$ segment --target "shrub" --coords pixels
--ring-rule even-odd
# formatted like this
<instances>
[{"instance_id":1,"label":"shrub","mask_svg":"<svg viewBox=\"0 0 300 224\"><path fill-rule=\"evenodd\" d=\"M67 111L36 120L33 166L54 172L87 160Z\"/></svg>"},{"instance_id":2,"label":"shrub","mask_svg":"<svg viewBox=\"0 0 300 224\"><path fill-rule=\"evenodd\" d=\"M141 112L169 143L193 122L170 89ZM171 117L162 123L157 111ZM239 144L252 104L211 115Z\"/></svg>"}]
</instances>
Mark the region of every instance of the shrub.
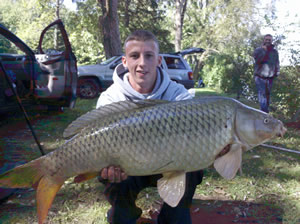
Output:
<instances>
[{"instance_id":1,"label":"shrub","mask_svg":"<svg viewBox=\"0 0 300 224\"><path fill-rule=\"evenodd\" d=\"M300 75L299 77L300 72L300 68L296 66L288 66L286 67L282 67L280 76L274 80L273 87L271 95L272 95L272 100L271 104L275 107L277 112L284 116L288 120L292 120L299 119L300 107Z\"/></svg>"}]
</instances>

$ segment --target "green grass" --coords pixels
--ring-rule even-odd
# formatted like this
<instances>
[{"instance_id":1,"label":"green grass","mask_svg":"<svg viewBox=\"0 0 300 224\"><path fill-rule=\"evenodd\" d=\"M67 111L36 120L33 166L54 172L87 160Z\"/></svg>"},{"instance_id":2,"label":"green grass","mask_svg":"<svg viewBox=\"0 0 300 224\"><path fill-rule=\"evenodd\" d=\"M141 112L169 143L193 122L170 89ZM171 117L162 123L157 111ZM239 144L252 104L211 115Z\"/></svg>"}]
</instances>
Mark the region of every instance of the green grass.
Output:
<instances>
[{"instance_id":1,"label":"green grass","mask_svg":"<svg viewBox=\"0 0 300 224\"><path fill-rule=\"evenodd\" d=\"M238 174L233 180L226 180L220 177L212 167L205 170L205 175L202 184L197 187L195 198L210 198L215 200L244 201L263 204L282 210L283 223L295 224L300 222L300 156L296 154L287 153L261 147L257 147L243 154L243 175ZM67 223L84 223L88 224L97 223L101 223L106 224L105 217L107 211L110 207L103 195L104 186L95 179L79 184L74 184L71 179L65 183L55 199L49 214L48 219L50 224ZM55 149L65 141L62 138L62 132L72 120L84 113L95 108L96 100L83 100L79 99L74 110L66 110L64 113L58 114L46 119L41 119L33 125L47 153ZM0 215L0 223L17 223L24 224L37 222L35 209L34 190L23 194L19 197L12 198L10 202L15 208L5 215ZM157 208L160 201L156 188L149 188L140 193L137 203L143 210L144 216L147 216L149 211ZM297 149L300 144L300 140L299 131L289 128L284 138L274 140L267 144L275 144L287 147L293 149ZM221 95L226 95L210 89L205 88L201 89L196 89L196 96ZM36 147L33 140L27 142L23 142L18 147L25 147L28 151L28 146ZM36 152L26 158L30 160L40 156L36 148ZM250 105L256 107L258 106L243 99L241 101L252 104ZM41 114L39 116L43 117L45 115Z\"/></svg>"}]
</instances>

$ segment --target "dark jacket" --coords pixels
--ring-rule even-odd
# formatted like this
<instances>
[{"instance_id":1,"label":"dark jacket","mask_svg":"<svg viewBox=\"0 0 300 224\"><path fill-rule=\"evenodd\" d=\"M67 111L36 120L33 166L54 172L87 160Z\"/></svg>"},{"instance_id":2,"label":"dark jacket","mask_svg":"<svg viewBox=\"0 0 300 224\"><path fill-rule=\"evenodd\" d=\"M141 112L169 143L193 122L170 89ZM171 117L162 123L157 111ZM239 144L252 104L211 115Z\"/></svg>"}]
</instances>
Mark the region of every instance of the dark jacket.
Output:
<instances>
[{"instance_id":1,"label":"dark jacket","mask_svg":"<svg viewBox=\"0 0 300 224\"><path fill-rule=\"evenodd\" d=\"M280 71L279 58L278 53L276 49L274 49L274 45L270 45L272 46L268 47L267 52L264 48L260 47L255 49L253 56L255 60L254 71L254 75L260 76L262 77L271 78L275 76L278 76Z\"/></svg>"}]
</instances>

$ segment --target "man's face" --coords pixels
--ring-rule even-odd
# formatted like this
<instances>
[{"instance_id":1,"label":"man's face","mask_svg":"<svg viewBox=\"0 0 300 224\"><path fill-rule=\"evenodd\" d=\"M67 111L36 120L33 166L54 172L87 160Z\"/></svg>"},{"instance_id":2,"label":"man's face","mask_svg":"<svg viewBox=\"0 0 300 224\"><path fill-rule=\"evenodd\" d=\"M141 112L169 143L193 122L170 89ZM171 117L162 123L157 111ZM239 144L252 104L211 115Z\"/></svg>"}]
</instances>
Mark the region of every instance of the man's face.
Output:
<instances>
[{"instance_id":1,"label":"man's face","mask_svg":"<svg viewBox=\"0 0 300 224\"><path fill-rule=\"evenodd\" d=\"M135 40L127 42L125 46L125 56L122 57L122 62L124 66L128 68L129 72L129 81L132 87L137 91L141 93L149 93L153 90L155 83L157 75L157 68L161 63L161 57L158 52L158 48L157 44L153 41L138 41Z\"/></svg>"},{"instance_id":2,"label":"man's face","mask_svg":"<svg viewBox=\"0 0 300 224\"><path fill-rule=\"evenodd\" d=\"M264 40L263 44L266 46L270 46L272 43L272 37L270 36L266 36L265 38L264 36Z\"/></svg>"}]
</instances>

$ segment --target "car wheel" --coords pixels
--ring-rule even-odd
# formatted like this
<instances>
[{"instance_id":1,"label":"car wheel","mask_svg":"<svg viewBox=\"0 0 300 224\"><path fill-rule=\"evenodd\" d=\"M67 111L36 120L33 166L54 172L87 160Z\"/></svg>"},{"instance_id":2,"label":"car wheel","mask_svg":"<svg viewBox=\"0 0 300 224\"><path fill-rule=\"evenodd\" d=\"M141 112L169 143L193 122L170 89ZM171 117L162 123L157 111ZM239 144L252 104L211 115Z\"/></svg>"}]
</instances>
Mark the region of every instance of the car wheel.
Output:
<instances>
[{"instance_id":1,"label":"car wheel","mask_svg":"<svg viewBox=\"0 0 300 224\"><path fill-rule=\"evenodd\" d=\"M91 79L80 79L78 83L78 89L77 93L80 98L88 99L92 99L98 96L100 92L100 88L98 84L95 80Z\"/></svg>"}]
</instances>

